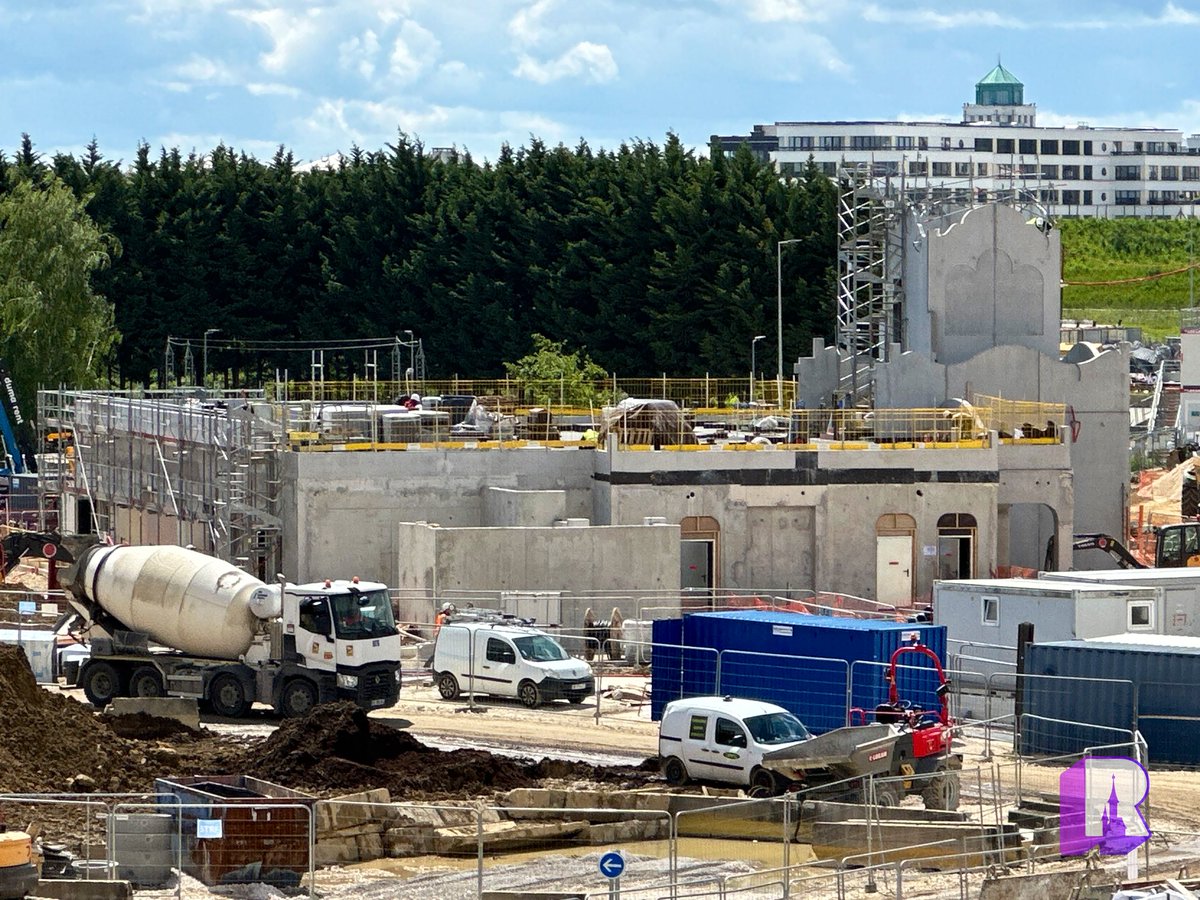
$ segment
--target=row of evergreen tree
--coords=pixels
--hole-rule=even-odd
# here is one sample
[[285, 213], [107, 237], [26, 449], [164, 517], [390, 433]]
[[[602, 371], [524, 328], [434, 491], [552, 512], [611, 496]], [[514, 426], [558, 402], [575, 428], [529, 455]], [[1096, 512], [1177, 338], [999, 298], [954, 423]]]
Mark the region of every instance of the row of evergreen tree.
[[334, 164], [302, 171], [282, 147], [268, 164], [223, 146], [203, 156], [141, 146], [130, 163], [105, 159], [94, 141], [81, 156], [40, 157], [28, 136], [13, 157], [0, 157], [0, 196], [24, 179], [39, 181], [55, 175], [83, 200], [92, 219], [121, 245], [110, 266], [93, 275], [94, 288], [114, 305], [120, 337], [111, 374], [123, 385], [155, 381], [168, 335], [193, 338], [220, 327], [208, 368], [236, 371], [251, 381], [290, 361], [259, 351], [236, 352], [226, 345], [238, 341], [328, 340], [399, 335], [409, 329], [422, 339], [430, 377], [502, 375], [504, 362], [528, 353], [535, 332], [584, 351], [609, 372], [638, 375], [747, 372], [751, 337], [775, 334], [777, 241], [796, 240], [782, 251], [785, 358], [807, 350], [811, 338], [833, 331], [836, 188], [813, 167], [787, 182], [745, 149], [728, 156], [691, 152], [671, 133], [662, 146], [640, 140], [611, 151], [547, 146], [536, 138], [518, 150], [505, 146], [494, 162], [478, 164], [468, 156], [437, 158], [403, 135], [379, 153], [354, 150]]

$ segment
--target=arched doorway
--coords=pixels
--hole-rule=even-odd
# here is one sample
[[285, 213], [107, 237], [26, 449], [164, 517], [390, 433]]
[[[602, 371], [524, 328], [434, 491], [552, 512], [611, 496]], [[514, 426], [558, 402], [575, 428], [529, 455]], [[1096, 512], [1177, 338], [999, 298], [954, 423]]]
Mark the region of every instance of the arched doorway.
[[977, 524], [974, 516], [964, 513], [948, 513], [941, 516], [937, 522], [938, 536], [938, 579], [968, 579], [974, 577]]
[[899, 513], [881, 515], [876, 522], [876, 601], [903, 606], [911, 604], [913, 594], [914, 542], [916, 531], [916, 521], [911, 515]]
[[710, 516], [687, 516], [680, 521], [681, 541], [681, 589], [695, 596], [706, 596], [711, 601], [717, 582], [720, 526], [716, 519]]

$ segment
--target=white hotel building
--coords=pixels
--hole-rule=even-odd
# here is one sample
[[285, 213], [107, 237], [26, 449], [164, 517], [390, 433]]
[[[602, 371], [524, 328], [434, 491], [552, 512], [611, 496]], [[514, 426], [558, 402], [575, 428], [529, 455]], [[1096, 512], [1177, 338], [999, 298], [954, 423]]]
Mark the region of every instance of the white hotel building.
[[874, 176], [886, 179], [890, 191], [904, 194], [914, 200], [986, 200], [1014, 197], [1041, 202], [1052, 215], [1102, 217], [1167, 217], [1195, 215], [1200, 195], [1200, 134], [1185, 139], [1181, 131], [1153, 128], [1037, 127], [1035, 104], [1024, 104], [1023, 84], [999, 64], [976, 85], [976, 102], [963, 105], [963, 122], [777, 122], [772, 125], [756, 125], [748, 136], [712, 136], [727, 154], [746, 143], [759, 158], [773, 162], [783, 176], [800, 172], [811, 157], [822, 171], [834, 177], [842, 164], [868, 164]]

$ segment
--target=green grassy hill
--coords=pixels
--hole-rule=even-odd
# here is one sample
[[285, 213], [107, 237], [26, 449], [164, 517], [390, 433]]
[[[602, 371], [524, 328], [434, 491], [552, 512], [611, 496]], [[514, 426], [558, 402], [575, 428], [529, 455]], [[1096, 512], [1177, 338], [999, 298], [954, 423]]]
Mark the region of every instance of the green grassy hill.
[[1064, 318], [1095, 319], [1103, 324], [1140, 325], [1149, 340], [1179, 333], [1179, 309], [1189, 306], [1189, 293], [1193, 290], [1200, 297], [1200, 271], [1196, 271], [1190, 289], [1188, 271], [1132, 283], [1075, 285], [1068, 282], [1108, 282], [1142, 278], [1186, 268], [1191, 262], [1200, 261], [1200, 224], [1193, 219], [1148, 220], [1127, 218], [1110, 220], [1065, 219], [1058, 222], [1062, 234], [1064, 286], [1062, 296]]

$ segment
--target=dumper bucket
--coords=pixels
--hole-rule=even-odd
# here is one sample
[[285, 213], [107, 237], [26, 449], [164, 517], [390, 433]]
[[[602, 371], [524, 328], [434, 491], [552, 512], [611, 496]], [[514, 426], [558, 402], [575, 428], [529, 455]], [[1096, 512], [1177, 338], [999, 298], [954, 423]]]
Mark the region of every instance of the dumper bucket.
[[870, 725], [845, 727], [788, 747], [765, 753], [763, 759], [764, 767], [795, 777], [797, 773], [821, 769], [832, 769], [845, 772], [846, 776], [876, 774], [889, 771], [892, 751], [898, 736], [892, 728], [883, 724]]

